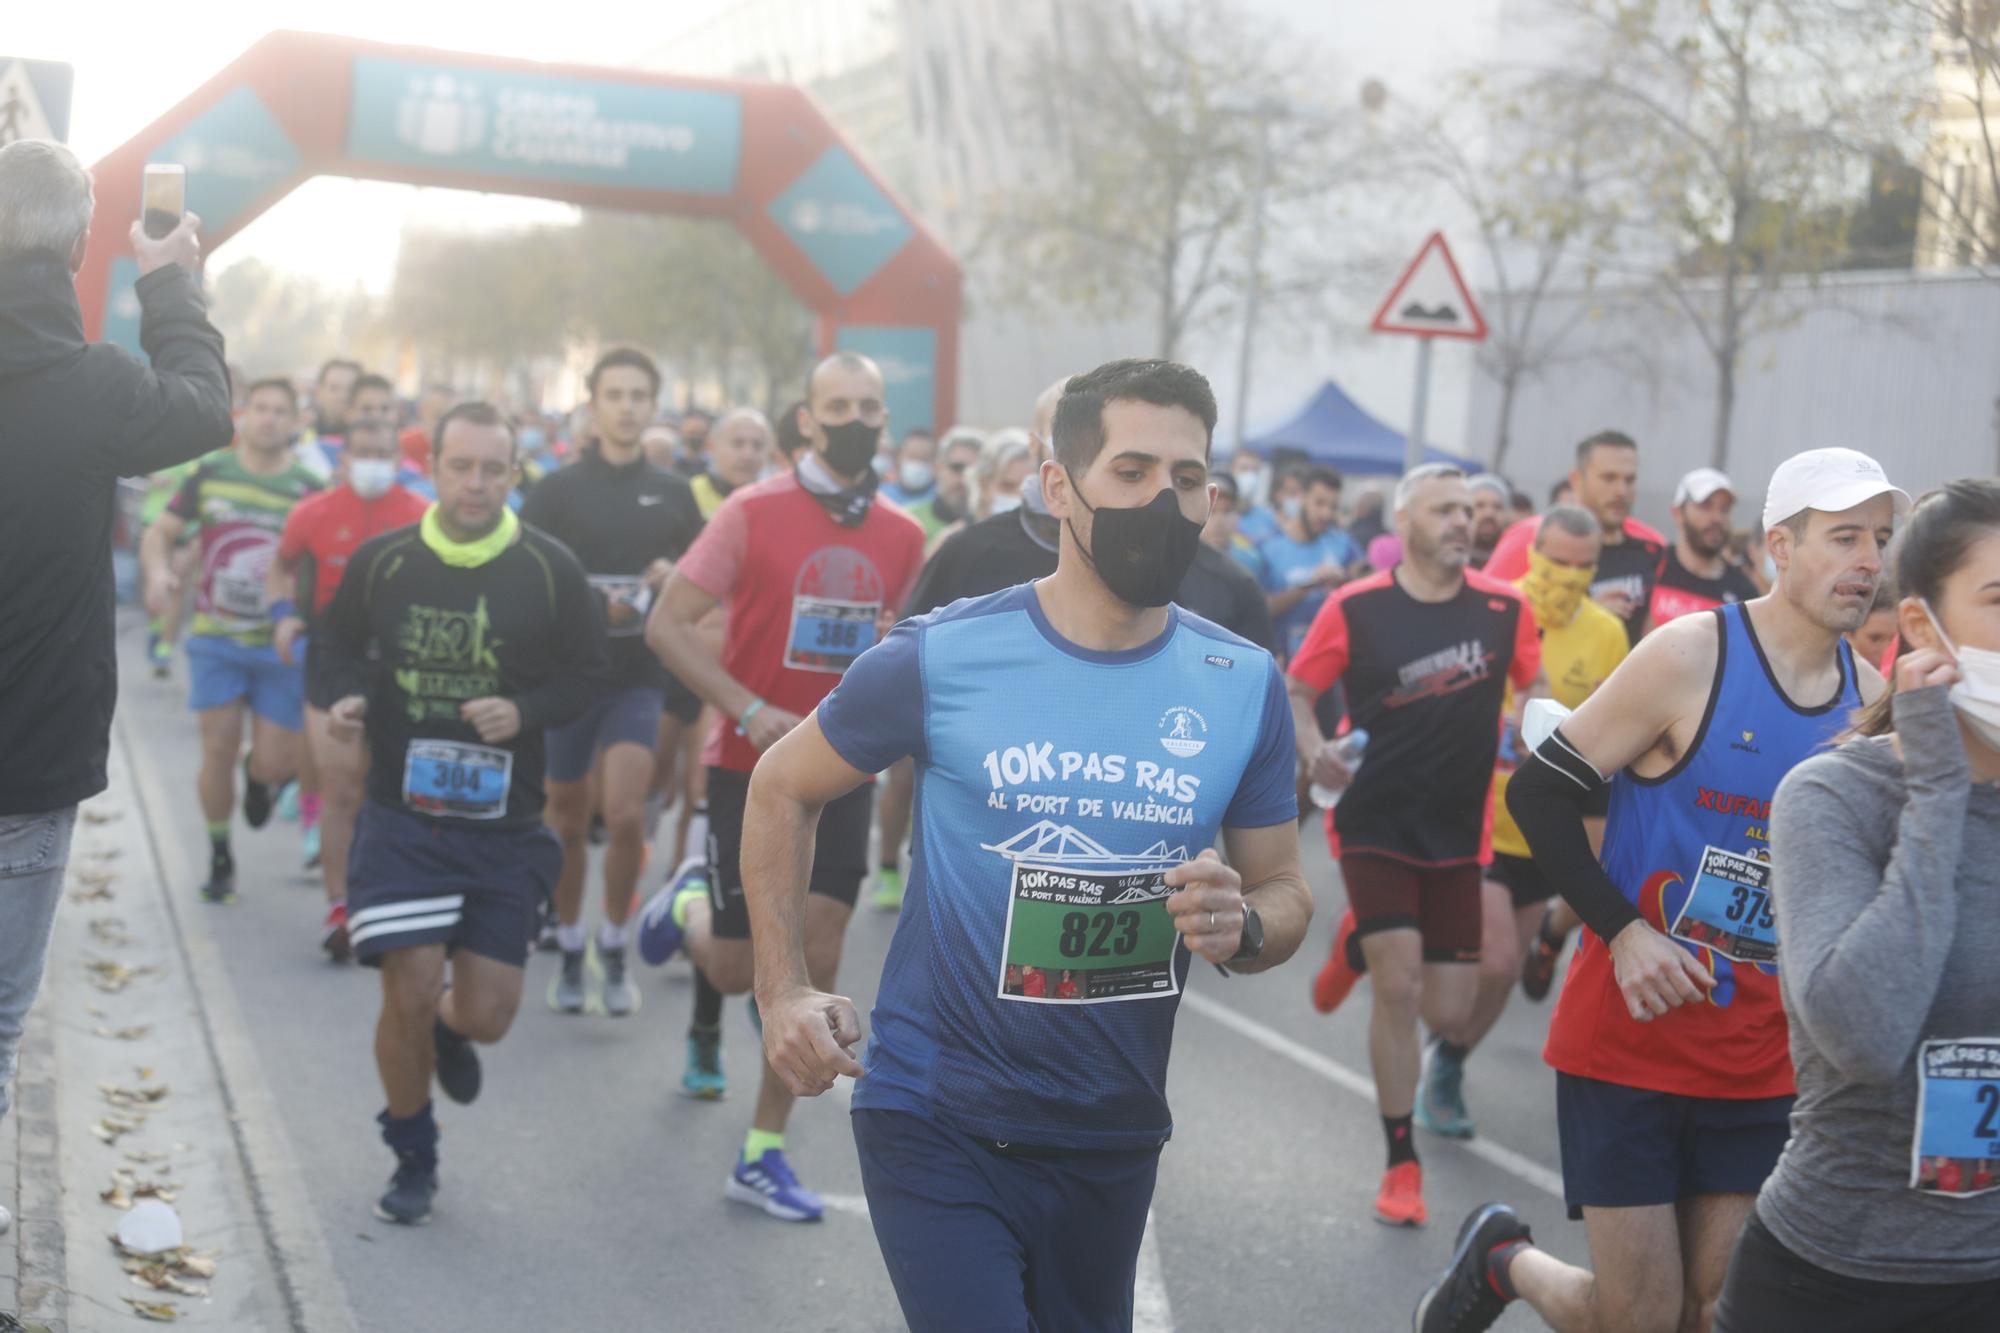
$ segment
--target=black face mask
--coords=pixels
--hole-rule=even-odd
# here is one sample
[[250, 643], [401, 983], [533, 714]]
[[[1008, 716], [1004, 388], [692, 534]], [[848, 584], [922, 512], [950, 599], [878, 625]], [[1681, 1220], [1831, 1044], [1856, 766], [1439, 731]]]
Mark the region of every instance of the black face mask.
[[843, 477], [855, 476], [864, 471], [872, 471], [871, 464], [879, 444], [882, 427], [857, 420], [833, 425], [818, 423], [826, 441], [825, 461], [828, 467]]
[[1161, 607], [1173, 598], [1197, 554], [1203, 525], [1185, 518], [1173, 489], [1164, 487], [1152, 501], [1142, 506], [1094, 508], [1083, 500], [1072, 471], [1072, 491], [1093, 517], [1093, 533], [1086, 552], [1100, 579], [1114, 596], [1135, 607]]

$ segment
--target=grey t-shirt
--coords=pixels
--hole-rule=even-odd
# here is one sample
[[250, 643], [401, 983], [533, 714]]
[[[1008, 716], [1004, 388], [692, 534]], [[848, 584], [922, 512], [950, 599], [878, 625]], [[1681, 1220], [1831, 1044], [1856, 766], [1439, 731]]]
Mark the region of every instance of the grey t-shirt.
[[1970, 783], [1964, 748], [1944, 687], [1898, 695], [1894, 707], [1898, 744], [1888, 738], [1857, 740], [1804, 762], [1779, 786], [1772, 815], [1773, 897], [1779, 930], [1781, 983], [1798, 1086], [1790, 1143], [1758, 1199], [1758, 1215], [1780, 1242], [1816, 1266], [1857, 1279], [1917, 1283], [1971, 1282], [2000, 1278], [2000, 1192], [1951, 1198], [1910, 1188], [1921, 1044], [1930, 1039], [2000, 1038], [2000, 788]]

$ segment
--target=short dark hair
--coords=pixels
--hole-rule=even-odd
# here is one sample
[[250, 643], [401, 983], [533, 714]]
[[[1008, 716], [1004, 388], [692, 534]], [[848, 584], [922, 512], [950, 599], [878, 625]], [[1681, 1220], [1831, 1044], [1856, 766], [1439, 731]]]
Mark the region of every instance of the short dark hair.
[[661, 374], [654, 360], [645, 352], [635, 347], [622, 346], [612, 348], [601, 354], [588, 374], [586, 382], [589, 395], [594, 399], [601, 375], [610, 368], [627, 367], [639, 370], [646, 375], [651, 385], [653, 396], [657, 398], [663, 382]]
[[358, 377], [363, 374], [363, 366], [357, 361], [346, 358], [335, 358], [327, 360], [320, 368], [314, 384], [323, 384], [330, 373], [338, 369], [349, 369]]
[[1550, 486], [1547, 502], [1551, 507], [1559, 503], [1559, 498], [1564, 491], [1572, 487], [1567, 475], [1559, 478]]
[[1240, 488], [1233, 473], [1225, 469], [1212, 473], [1209, 480], [1216, 488], [1218, 497], [1227, 499], [1233, 505], [1240, 503]]
[[1057, 404], [1051, 433], [1055, 458], [1072, 473], [1086, 471], [1105, 446], [1103, 412], [1106, 404], [1115, 401], [1137, 401], [1164, 407], [1180, 407], [1196, 417], [1204, 427], [1206, 450], [1211, 444], [1218, 411], [1208, 380], [1189, 366], [1160, 359], [1123, 359], [1110, 362], [1070, 379]]
[[798, 424], [799, 414], [808, 408], [807, 401], [801, 400], [788, 405], [779, 416], [774, 432], [778, 448], [786, 459], [790, 459], [801, 449], [807, 447], [808, 441]]
[[386, 377], [377, 373], [364, 373], [357, 378], [350, 392], [350, 401], [364, 391], [377, 390], [388, 392], [393, 399], [396, 395], [394, 384]]
[[1543, 534], [1555, 529], [1578, 537], [1601, 536], [1602, 524], [1592, 512], [1579, 505], [1554, 505], [1543, 515], [1534, 535], [1534, 546], [1539, 549]]
[[1344, 479], [1338, 468], [1331, 465], [1315, 464], [1301, 469], [1303, 483], [1306, 489], [1316, 486], [1328, 487], [1336, 491], [1344, 490]]
[[1636, 441], [1625, 433], [1607, 428], [1589, 436], [1577, 445], [1575, 451], [1575, 466], [1580, 471], [1586, 469], [1593, 453], [1600, 447], [1628, 449], [1636, 452], [1638, 448]]
[[275, 376], [268, 376], [250, 382], [242, 393], [245, 404], [261, 390], [273, 390], [284, 394], [292, 411], [296, 411], [299, 406], [299, 395], [297, 387], [289, 377]]
[[510, 419], [492, 404], [481, 400], [467, 400], [455, 404], [439, 418], [432, 440], [431, 452], [434, 463], [440, 459], [450, 424], [461, 421], [473, 425], [490, 427], [497, 426], [506, 430], [510, 443], [510, 457], [518, 454], [518, 434]]

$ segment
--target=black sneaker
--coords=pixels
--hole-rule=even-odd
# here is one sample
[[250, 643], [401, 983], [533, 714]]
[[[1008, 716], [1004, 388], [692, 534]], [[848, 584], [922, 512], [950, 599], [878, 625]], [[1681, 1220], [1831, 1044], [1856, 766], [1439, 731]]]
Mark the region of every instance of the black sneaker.
[[1539, 1002], [1548, 996], [1564, 943], [1563, 939], [1552, 935], [1549, 928], [1553, 915], [1553, 906], [1546, 910], [1524, 957], [1521, 982], [1524, 995], [1530, 1000]]
[[212, 903], [227, 904], [236, 902], [235, 869], [233, 862], [212, 862], [210, 878], [200, 889], [202, 900]]
[[552, 905], [545, 901], [540, 910], [540, 923], [535, 947], [538, 952], [559, 952], [559, 945], [557, 935], [558, 920]]
[[261, 829], [268, 822], [273, 810], [274, 800], [270, 786], [254, 779], [251, 775], [250, 758], [246, 755], [242, 767], [245, 785], [242, 801], [242, 808], [245, 819], [251, 829]]
[[399, 1164], [391, 1180], [389, 1190], [376, 1202], [373, 1212], [383, 1221], [403, 1225], [422, 1225], [431, 1218], [432, 1200], [439, 1186], [435, 1164], [425, 1164], [412, 1155], [399, 1155]]
[[482, 1067], [475, 1045], [470, 1039], [449, 1028], [439, 1019], [434, 1025], [435, 1075], [439, 1086], [450, 1099], [462, 1105], [475, 1101], [481, 1089]]
[[1488, 1256], [1496, 1246], [1512, 1240], [1532, 1241], [1529, 1228], [1509, 1206], [1492, 1202], [1475, 1209], [1460, 1226], [1449, 1267], [1425, 1293], [1416, 1306], [1412, 1326], [1415, 1333], [1478, 1333], [1491, 1327], [1507, 1305], [1488, 1275]]

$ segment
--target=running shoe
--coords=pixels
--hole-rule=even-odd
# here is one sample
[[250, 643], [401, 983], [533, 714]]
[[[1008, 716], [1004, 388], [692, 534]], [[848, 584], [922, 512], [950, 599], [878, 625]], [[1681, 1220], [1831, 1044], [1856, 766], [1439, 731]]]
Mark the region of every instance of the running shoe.
[[210, 903], [227, 904], [236, 902], [235, 871], [234, 863], [212, 863], [210, 877], [200, 890], [203, 900]]
[[1497, 1247], [1515, 1241], [1533, 1241], [1528, 1227], [1510, 1207], [1494, 1202], [1472, 1210], [1460, 1227], [1449, 1266], [1416, 1305], [1412, 1326], [1415, 1333], [1481, 1333], [1498, 1319], [1507, 1303], [1490, 1270], [1490, 1256]]
[[331, 904], [323, 922], [321, 946], [335, 963], [346, 962], [351, 955], [351, 945], [347, 922], [347, 907], [345, 899]]
[[598, 947], [595, 951], [595, 967], [600, 979], [601, 1010], [610, 1017], [628, 1017], [639, 1009], [642, 998], [637, 987], [629, 978], [626, 968], [626, 950], [622, 947], [614, 949]]
[[584, 1013], [587, 999], [585, 978], [586, 956], [583, 950], [572, 951], [562, 950], [560, 954], [560, 964], [548, 990], [548, 1003], [550, 1008], [559, 1014], [574, 1015]]
[[1361, 973], [1349, 962], [1349, 948], [1356, 929], [1356, 920], [1351, 909], [1343, 915], [1327, 961], [1315, 978], [1312, 989], [1312, 1005], [1321, 1014], [1331, 1014], [1339, 1007], [1360, 979]]
[[296, 781], [288, 781], [278, 788], [274, 802], [274, 812], [282, 821], [295, 823], [300, 821], [301, 815], [300, 803], [301, 795]]
[[675, 876], [650, 899], [640, 914], [637, 933], [637, 948], [642, 959], [649, 965], [658, 966], [668, 961], [684, 942], [684, 931], [673, 919], [673, 906], [682, 893], [708, 893], [708, 884], [705, 857], [695, 856], [685, 861]]
[[686, 1065], [681, 1084], [682, 1095], [695, 1100], [721, 1100], [726, 1094], [726, 1081], [722, 1067], [720, 1027], [710, 1031], [689, 1031], [686, 1043]]
[[762, 1209], [768, 1215], [787, 1221], [808, 1222], [820, 1220], [825, 1207], [819, 1195], [801, 1186], [789, 1166], [781, 1149], [770, 1148], [754, 1163], [740, 1157], [725, 1188], [726, 1199]]
[[1386, 1169], [1374, 1206], [1376, 1221], [1388, 1226], [1419, 1227], [1426, 1223], [1428, 1215], [1422, 1196], [1422, 1175], [1420, 1163], [1412, 1161], [1397, 1164]]
[[399, 1155], [399, 1164], [391, 1180], [389, 1189], [374, 1206], [374, 1214], [383, 1221], [403, 1225], [421, 1225], [431, 1220], [432, 1200], [438, 1188], [437, 1167], [424, 1164], [413, 1155]]
[[163, 680], [169, 678], [171, 669], [172, 645], [157, 634], [149, 634], [147, 653], [154, 679]]
[[246, 755], [243, 761], [242, 770], [245, 784], [242, 802], [242, 807], [245, 820], [252, 829], [260, 829], [267, 824], [273, 811], [274, 798], [270, 786], [251, 777], [250, 758]]
[[559, 951], [557, 932], [558, 921], [552, 904], [545, 900], [540, 908], [540, 924], [536, 941], [536, 951], [546, 953]]
[[438, 1085], [451, 1100], [461, 1105], [470, 1104], [478, 1098], [482, 1082], [481, 1062], [474, 1044], [471, 1040], [447, 1027], [440, 1019], [434, 1023], [435, 1075]]
[[903, 903], [905, 891], [903, 875], [900, 868], [883, 866], [877, 870], [871, 902], [876, 909], [884, 911], [899, 911]]
[[1414, 1109], [1414, 1123], [1431, 1132], [1453, 1139], [1472, 1139], [1476, 1133], [1476, 1124], [1465, 1108], [1462, 1089], [1464, 1065], [1462, 1060], [1451, 1058], [1444, 1053], [1442, 1041], [1433, 1039], [1424, 1051]]
[[1563, 939], [1552, 936], [1549, 929], [1554, 910], [1553, 906], [1547, 908], [1524, 957], [1521, 983], [1524, 994], [1530, 1001], [1541, 1001], [1548, 995], [1563, 945]]
[[321, 861], [321, 837], [320, 826], [316, 824], [304, 830], [302, 841], [302, 860], [304, 869], [311, 870], [319, 868]]

